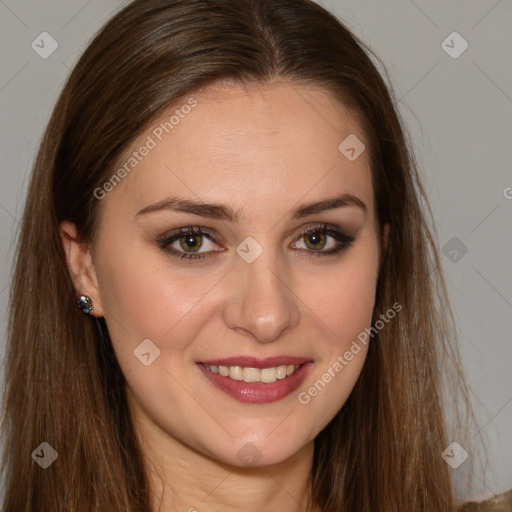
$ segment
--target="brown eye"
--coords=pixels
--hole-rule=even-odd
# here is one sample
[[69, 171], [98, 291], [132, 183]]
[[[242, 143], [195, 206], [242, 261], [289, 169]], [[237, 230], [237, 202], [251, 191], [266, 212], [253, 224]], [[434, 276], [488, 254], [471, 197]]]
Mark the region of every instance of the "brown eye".
[[319, 231], [314, 231], [305, 235], [304, 239], [309, 249], [318, 250], [323, 248], [325, 244], [326, 240], [326, 236]]
[[[293, 242], [293, 248], [298, 249], [312, 257], [317, 256], [325, 256], [334, 255], [350, 247], [354, 241], [356, 237], [347, 234], [337, 227], [324, 224], [310, 227], [303, 231], [297, 242]], [[302, 248], [299, 243], [302, 240], [304, 241]]]
[[[216, 239], [215, 235], [205, 231], [198, 227], [187, 227], [167, 234], [158, 239], [158, 246], [164, 251], [177, 258], [184, 259], [201, 259], [211, 255], [216, 252], [221, 252], [225, 250], [215, 243]], [[350, 247], [355, 239], [355, 237], [347, 234], [337, 227], [324, 224], [305, 229], [291, 247], [311, 257], [318, 256], [333, 256]], [[209, 244], [213, 245], [211, 249], [207, 248]]]
[[[213, 235], [201, 230], [201, 228], [190, 227], [188, 228], [183, 228], [165, 235], [158, 240], [159, 248], [177, 258], [200, 259], [206, 257], [210, 253], [219, 251], [219, 249], [215, 249], [215, 239]], [[213, 245], [209, 251], [208, 244]]]
[[202, 245], [201, 235], [193, 234], [188, 234], [179, 238], [181, 249], [188, 250], [197, 251]]

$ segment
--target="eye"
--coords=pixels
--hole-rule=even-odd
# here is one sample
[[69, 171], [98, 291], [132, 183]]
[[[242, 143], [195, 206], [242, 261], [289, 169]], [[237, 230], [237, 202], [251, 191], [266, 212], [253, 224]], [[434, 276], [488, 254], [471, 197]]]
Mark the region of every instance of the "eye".
[[330, 226], [325, 224], [309, 227], [301, 233], [299, 240], [304, 242], [302, 247], [297, 246], [297, 242], [294, 242], [294, 248], [298, 248], [307, 252], [309, 257], [320, 256], [327, 256], [337, 254], [351, 246], [355, 239], [355, 237], [347, 234], [339, 228], [335, 226]]
[[[160, 248], [174, 257], [190, 259], [201, 259], [214, 252], [221, 252], [226, 249], [208, 249], [209, 244], [215, 245], [216, 235], [199, 227], [184, 227], [164, 236], [157, 241]], [[356, 237], [347, 234], [337, 227], [324, 224], [312, 226], [302, 231], [297, 241], [292, 243], [292, 248], [297, 249], [311, 257], [335, 255], [351, 246]], [[296, 245], [303, 240], [303, 246]]]
[[[209, 249], [207, 246], [215, 241], [215, 237], [207, 232], [198, 227], [186, 227], [165, 236], [158, 242], [161, 249], [176, 257], [181, 258], [197, 259], [204, 258], [206, 253], [219, 251], [219, 249]], [[207, 249], [201, 252], [200, 249]], [[205, 245], [204, 238], [207, 242]]]

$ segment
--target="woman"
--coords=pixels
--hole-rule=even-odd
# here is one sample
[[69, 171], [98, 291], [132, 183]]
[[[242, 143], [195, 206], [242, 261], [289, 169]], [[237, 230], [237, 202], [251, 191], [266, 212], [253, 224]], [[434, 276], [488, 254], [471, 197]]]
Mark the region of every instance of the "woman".
[[41, 145], [26, 200], [11, 298], [4, 421], [6, 490], [3, 509], [35, 511], [307, 510], [312, 511], [452, 511], [455, 507], [449, 468], [441, 455], [452, 440], [447, 438], [442, 399], [444, 377], [451, 369], [464, 406], [468, 401], [453, 342], [452, 319], [430, 222], [429, 207], [390, 92], [369, 57], [369, 50], [335, 18], [310, 0], [135, 0], [114, 16], [89, 45], [61, 93]]

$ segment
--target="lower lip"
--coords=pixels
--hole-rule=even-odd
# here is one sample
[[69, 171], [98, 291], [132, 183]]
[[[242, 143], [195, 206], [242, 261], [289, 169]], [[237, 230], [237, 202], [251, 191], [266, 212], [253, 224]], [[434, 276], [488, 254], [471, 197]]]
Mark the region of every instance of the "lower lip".
[[283, 379], [279, 379], [272, 383], [249, 383], [232, 379], [228, 377], [207, 370], [203, 364], [198, 363], [196, 364], [210, 382], [219, 389], [240, 402], [261, 404], [274, 402], [282, 399], [294, 391], [301, 385], [310, 369], [313, 365], [313, 362], [308, 362], [299, 367], [294, 373]]

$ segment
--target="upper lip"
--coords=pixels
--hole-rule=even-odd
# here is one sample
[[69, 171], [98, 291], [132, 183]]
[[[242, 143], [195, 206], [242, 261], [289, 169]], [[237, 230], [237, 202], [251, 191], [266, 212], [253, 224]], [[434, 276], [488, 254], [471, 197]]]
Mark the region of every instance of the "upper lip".
[[200, 363], [204, 364], [220, 366], [241, 366], [261, 369], [285, 365], [293, 365], [297, 364], [301, 365], [311, 361], [311, 359], [302, 357], [284, 356], [277, 356], [266, 358], [246, 357], [238, 356], [228, 358], [216, 359], [200, 361]]

